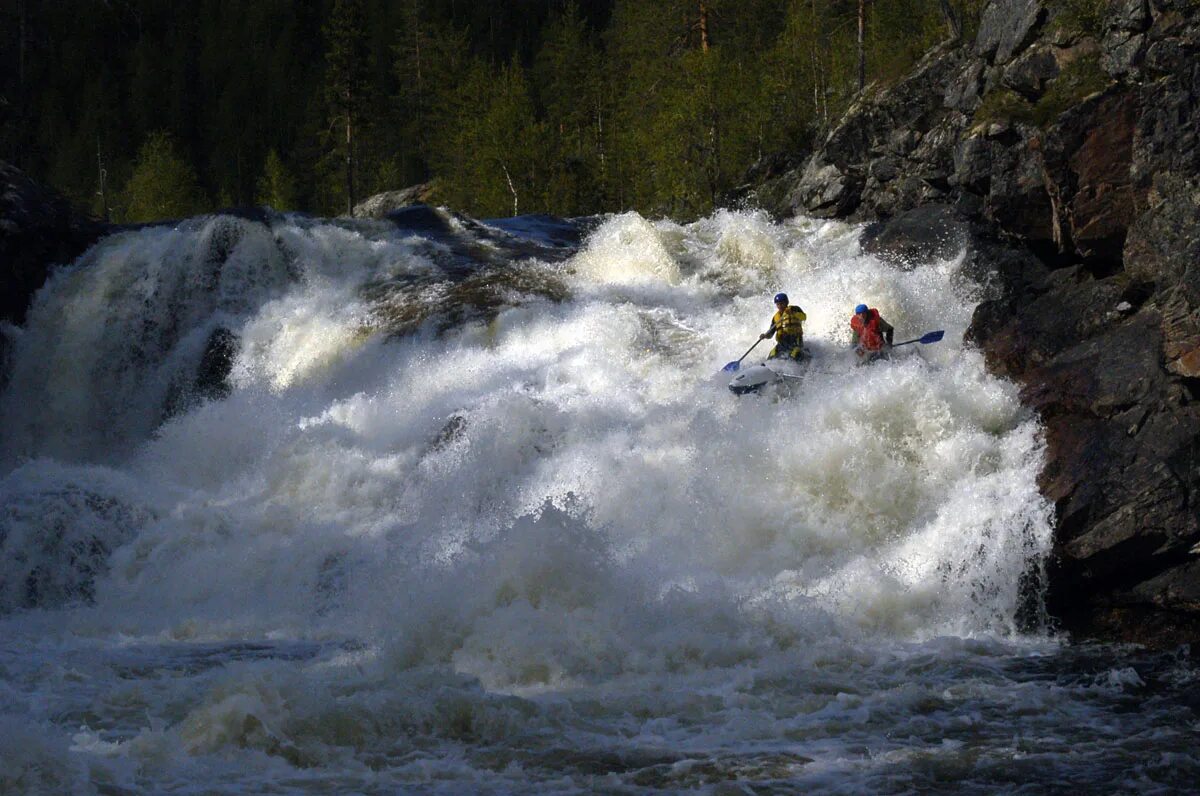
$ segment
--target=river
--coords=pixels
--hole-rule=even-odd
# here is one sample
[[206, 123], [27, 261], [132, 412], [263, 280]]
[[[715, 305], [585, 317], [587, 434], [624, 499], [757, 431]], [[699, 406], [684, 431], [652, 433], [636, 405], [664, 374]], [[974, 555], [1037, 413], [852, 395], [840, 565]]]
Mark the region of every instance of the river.
[[[191, 794], [1187, 792], [1200, 777], [1195, 666], [1185, 653], [1066, 643], [1040, 606], [1054, 511], [1036, 488], [1044, 451], [1038, 420], [961, 340], [985, 288], [965, 275], [961, 257], [897, 269], [860, 252], [856, 226], [727, 210], [687, 225], [624, 214], [572, 222], [537, 217], [482, 223], [440, 212], [415, 211], [403, 222], [209, 216], [112, 235], [53, 277], [12, 339], [10, 378], [0, 403], [0, 793]], [[721, 370], [767, 328], [780, 289], [807, 312], [808, 374], [785, 391], [734, 397]], [[860, 301], [879, 308], [902, 340], [945, 329], [942, 342], [900, 348], [892, 361], [860, 368], [850, 350], [849, 314]]]

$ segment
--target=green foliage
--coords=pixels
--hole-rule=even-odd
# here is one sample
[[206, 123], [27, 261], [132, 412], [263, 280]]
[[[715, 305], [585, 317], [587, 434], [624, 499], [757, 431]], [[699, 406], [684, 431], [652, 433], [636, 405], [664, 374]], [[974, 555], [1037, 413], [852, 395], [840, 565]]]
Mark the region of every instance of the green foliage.
[[[345, 212], [352, 199], [437, 178], [440, 201], [480, 215], [531, 211], [575, 215], [627, 209], [689, 217], [707, 212], [739, 183], [747, 167], [769, 152], [802, 148], [836, 121], [857, 94], [857, 0], [523, 0], [506, 4], [417, 0], [196, 0], [187, 16], [156, 0], [123, 0], [119, 3], [27, 3], [31, 40], [39, 43], [19, 82], [10, 53], [1, 48], [0, 95], [9, 103], [0, 117], [0, 154], [87, 205], [95, 203], [102, 161], [110, 186], [128, 181], [142, 159], [136, 148], [160, 128], [175, 131], [174, 149], [199, 169], [199, 194], [237, 205], [257, 201], [323, 213]], [[864, 49], [868, 82], [893, 81], [950, 31], [942, 10], [948, 3], [961, 17], [967, 38], [972, 36], [984, 0], [871, 0], [867, 3]]]
[[203, 211], [207, 205], [199, 190], [194, 170], [178, 152], [173, 140], [168, 133], [160, 131], [152, 134], [139, 150], [131, 177], [125, 187], [123, 220], [129, 222], [141, 222], [185, 217]]
[[544, 128], [536, 119], [524, 71], [515, 60], [495, 75], [479, 61], [471, 65], [450, 104], [461, 113], [449, 130], [450, 135], [437, 143], [431, 154], [436, 171], [442, 179], [440, 193], [451, 206], [466, 208], [482, 216], [501, 216], [535, 211], [544, 206], [539, 202], [541, 150]]
[[596, 212], [604, 209], [605, 144], [602, 127], [610, 109], [606, 107], [601, 54], [592, 39], [576, 4], [568, 1], [561, 13], [548, 23], [532, 72], [533, 85], [544, 124], [542, 191], [544, 204], [565, 215], [578, 215]]
[[988, 0], [949, 0], [953, 8], [962, 21], [963, 31], [963, 41], [972, 43], [976, 38], [982, 13], [987, 4]]
[[997, 88], [985, 95], [973, 115], [974, 124], [978, 126], [998, 122], [1018, 122], [1031, 123], [1033, 119], [1033, 105], [1018, 93], [1006, 88]]
[[1063, 69], [1059, 76], [1050, 82], [1043, 96], [1039, 99], [1032, 112], [1032, 121], [1039, 126], [1045, 127], [1057, 119], [1064, 111], [1073, 106], [1086, 97], [1105, 88], [1111, 83], [1111, 78], [1101, 69], [1098, 54], [1076, 60]]
[[362, 155], [364, 128], [369, 122], [369, 109], [372, 102], [370, 76], [372, 64], [367, 34], [367, 24], [362, 0], [336, 0], [324, 32], [328, 43], [324, 91], [328, 110], [328, 126], [325, 137], [326, 157], [323, 161], [327, 174], [333, 171], [333, 164], [339, 164], [344, 181], [341, 196], [348, 215], [360, 196], [355, 180]]
[[1034, 104], [1015, 92], [1005, 88], [997, 88], [985, 95], [974, 115], [974, 124], [981, 125], [996, 122], [1017, 122], [1034, 125], [1045, 128], [1055, 122], [1062, 113], [1088, 96], [1107, 87], [1111, 81], [1100, 66], [1098, 56], [1094, 55], [1076, 60], [1063, 69], [1059, 76], [1049, 83], [1044, 94]]
[[295, 180], [287, 170], [282, 160], [274, 149], [269, 149], [262, 174], [259, 179], [256, 203], [268, 206], [281, 211], [298, 210], [297, 189]]
[[1104, 33], [1104, 20], [1109, 4], [1108, 0], [1050, 0], [1048, 5], [1058, 13], [1053, 23], [1062, 30], [1098, 38]]

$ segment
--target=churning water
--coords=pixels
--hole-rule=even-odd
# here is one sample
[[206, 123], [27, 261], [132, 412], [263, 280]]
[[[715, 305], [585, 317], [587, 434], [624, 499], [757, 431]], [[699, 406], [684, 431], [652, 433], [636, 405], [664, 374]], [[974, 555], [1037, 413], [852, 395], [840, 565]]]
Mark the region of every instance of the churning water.
[[[1042, 454], [1037, 421], [961, 340], [980, 292], [955, 260], [895, 269], [859, 252], [855, 227], [798, 219], [778, 225], [755, 213], [722, 212], [688, 226], [626, 214], [592, 221], [582, 243], [571, 225], [539, 218], [490, 225], [428, 211], [409, 224], [212, 216], [113, 236], [52, 278], [13, 341], [0, 414], [0, 793], [651, 793], [1184, 790], [1199, 776], [1193, 670], [1185, 657], [1063, 645], [1043, 624], [1037, 597], [1053, 513], [1035, 487]], [[808, 312], [809, 375], [785, 393], [734, 398], [721, 371], [767, 327], [777, 289]], [[879, 307], [904, 339], [945, 328], [944, 342], [900, 349], [894, 361], [858, 368], [848, 350], [850, 308], [861, 301]]]

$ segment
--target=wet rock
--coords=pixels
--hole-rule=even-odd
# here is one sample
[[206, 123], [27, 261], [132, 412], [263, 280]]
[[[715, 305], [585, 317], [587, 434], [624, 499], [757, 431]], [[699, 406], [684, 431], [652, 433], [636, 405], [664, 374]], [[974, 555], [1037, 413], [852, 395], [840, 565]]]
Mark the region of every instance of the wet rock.
[[401, 229], [408, 231], [432, 235], [436, 237], [451, 237], [455, 232], [446, 212], [422, 203], [411, 203], [405, 206], [389, 209], [383, 216]]
[[414, 205], [428, 203], [433, 195], [434, 189], [432, 183], [421, 183], [401, 190], [384, 192], [371, 196], [354, 206], [352, 216], [360, 218], [370, 218], [381, 219], [387, 217], [393, 211]]
[[73, 483], [64, 483], [23, 492], [11, 490], [4, 494], [4, 511], [0, 516], [0, 615], [21, 609], [50, 608], [72, 603], [88, 603], [94, 599], [97, 579], [107, 572], [110, 553], [134, 537], [138, 529], [153, 519], [153, 515], [145, 508]]
[[1149, 602], [1166, 609], [1196, 614], [1200, 615], [1200, 558], [1170, 568], [1160, 575], [1141, 584], [1134, 588], [1129, 596], [1140, 602]]
[[935, 259], [949, 259], [961, 252], [968, 240], [968, 225], [955, 210], [943, 205], [927, 205], [903, 213], [887, 221], [868, 225], [859, 240], [863, 250], [896, 264], [908, 267]]
[[201, 398], [209, 400], [221, 400], [228, 396], [230, 389], [228, 378], [240, 347], [240, 340], [236, 334], [224, 327], [218, 327], [210, 334], [197, 369], [194, 387], [194, 393]]
[[73, 210], [65, 199], [35, 182], [11, 165], [0, 161], [0, 319], [19, 324], [23, 323], [32, 295], [43, 285], [53, 265], [71, 262], [97, 239], [108, 231], [107, 225], [85, 217]]
[[856, 207], [858, 200], [858, 189], [860, 182], [832, 164], [823, 164], [815, 159], [809, 163], [792, 194], [791, 205], [805, 209], [810, 213], [819, 217], [844, 216]]

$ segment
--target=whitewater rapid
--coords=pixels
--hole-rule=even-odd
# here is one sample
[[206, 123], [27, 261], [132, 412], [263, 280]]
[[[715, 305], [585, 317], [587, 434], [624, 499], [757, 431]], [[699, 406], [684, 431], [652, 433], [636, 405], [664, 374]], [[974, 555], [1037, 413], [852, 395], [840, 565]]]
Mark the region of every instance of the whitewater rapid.
[[[1141, 669], [1105, 650], [1080, 670], [1046, 625], [1039, 601], [1053, 512], [1036, 488], [1043, 454], [1038, 422], [962, 339], [983, 289], [964, 274], [963, 257], [896, 268], [859, 251], [857, 227], [800, 218], [776, 224], [760, 213], [724, 211], [686, 226], [624, 214], [589, 221], [581, 244], [561, 241], [562, 222], [537, 218], [482, 225], [441, 212], [435, 232], [383, 222], [331, 222], [297, 216], [207, 217], [112, 236], [57, 273], [37, 297], [25, 328], [14, 330], [0, 444], [0, 792], [158, 793], [643, 792], [739, 788], [901, 791], [946, 786], [990, 793], [1021, 782], [1104, 783], [1118, 763], [1137, 782], [1169, 783], [1181, 768], [1138, 756], [1146, 741], [1182, 760], [1195, 728], [1172, 695], [1158, 710], [1116, 721], [1129, 689], [1184, 688], [1192, 676], [1184, 662], [1155, 658]], [[776, 290], [806, 310], [810, 373], [787, 394], [734, 398], [721, 371], [767, 328]], [[849, 350], [849, 312], [860, 301], [878, 307], [904, 340], [944, 328], [943, 343], [902, 348], [892, 362], [859, 368]]]

